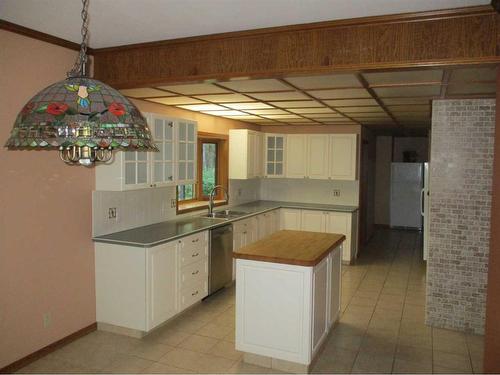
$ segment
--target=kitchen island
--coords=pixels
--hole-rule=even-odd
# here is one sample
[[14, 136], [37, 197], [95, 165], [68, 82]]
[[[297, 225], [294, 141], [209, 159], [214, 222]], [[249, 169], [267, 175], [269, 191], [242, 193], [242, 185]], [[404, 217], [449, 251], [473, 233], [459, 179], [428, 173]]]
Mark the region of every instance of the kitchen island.
[[245, 353], [243, 359], [247, 362], [288, 372], [304, 373], [308, 371], [317, 353], [339, 315], [340, 310], [341, 280], [341, 254], [344, 235], [336, 234], [286, 230], [282, 230], [232, 253], [236, 261], [236, 349]]

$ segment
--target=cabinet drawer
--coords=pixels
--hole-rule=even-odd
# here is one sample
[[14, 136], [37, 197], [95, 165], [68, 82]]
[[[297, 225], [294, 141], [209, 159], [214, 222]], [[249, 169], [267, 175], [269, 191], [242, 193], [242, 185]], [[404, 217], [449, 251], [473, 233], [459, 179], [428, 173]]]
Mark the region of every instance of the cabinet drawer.
[[208, 280], [208, 258], [203, 259], [198, 261], [194, 263], [188, 265], [182, 268], [180, 274], [180, 288], [182, 289], [189, 285], [198, 284], [204, 281]]
[[189, 264], [194, 263], [208, 256], [208, 249], [207, 232], [203, 232], [190, 236], [184, 238], [179, 241], [179, 252], [180, 266], [182, 267]]
[[180, 296], [180, 309], [181, 311], [192, 305], [208, 295], [208, 280], [206, 280], [201, 282], [191, 285], [186, 286], [185, 288], [181, 289]]

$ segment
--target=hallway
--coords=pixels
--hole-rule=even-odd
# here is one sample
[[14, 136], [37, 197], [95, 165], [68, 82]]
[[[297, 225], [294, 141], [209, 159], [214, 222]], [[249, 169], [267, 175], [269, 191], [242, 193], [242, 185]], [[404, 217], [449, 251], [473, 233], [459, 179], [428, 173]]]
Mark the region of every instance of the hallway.
[[[422, 259], [420, 233], [414, 232], [388, 230], [379, 230], [354, 265], [343, 267], [342, 284], [342, 316], [327, 341], [311, 372], [320, 373], [462, 373], [481, 372], [483, 347], [482, 336], [474, 336], [446, 330], [429, 328], [424, 323], [425, 289], [425, 265]], [[21, 373], [267, 373], [277, 371], [244, 363], [240, 352], [234, 351], [234, 287], [212, 297], [140, 340], [100, 331], [94, 332], [69, 344], [20, 370]]]
[[433, 373], [462, 373], [481, 372], [483, 347], [482, 336], [474, 336], [452, 331], [432, 328], [425, 325], [425, 263], [422, 259], [422, 238], [418, 232], [390, 230], [378, 230], [354, 266], [344, 266], [342, 280], [342, 316], [337, 326], [332, 333], [313, 371], [323, 373]]

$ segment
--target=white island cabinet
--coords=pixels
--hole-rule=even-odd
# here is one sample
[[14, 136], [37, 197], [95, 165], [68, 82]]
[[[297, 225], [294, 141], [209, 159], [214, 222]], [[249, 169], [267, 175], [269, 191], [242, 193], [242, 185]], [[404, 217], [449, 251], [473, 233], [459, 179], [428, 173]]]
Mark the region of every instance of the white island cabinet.
[[288, 372], [306, 373], [340, 313], [341, 250], [344, 236], [340, 234], [319, 233], [283, 230], [235, 252], [237, 281], [236, 286], [236, 349], [244, 353], [244, 361]]

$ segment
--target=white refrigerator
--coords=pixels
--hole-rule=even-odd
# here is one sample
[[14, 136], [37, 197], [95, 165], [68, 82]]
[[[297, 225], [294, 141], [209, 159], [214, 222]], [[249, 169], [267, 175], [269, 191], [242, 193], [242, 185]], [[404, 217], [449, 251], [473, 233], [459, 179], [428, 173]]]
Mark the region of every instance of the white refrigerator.
[[390, 226], [397, 228], [405, 228], [422, 230], [423, 225], [422, 206], [422, 190], [424, 187], [424, 163], [398, 163], [391, 164], [390, 208]]

